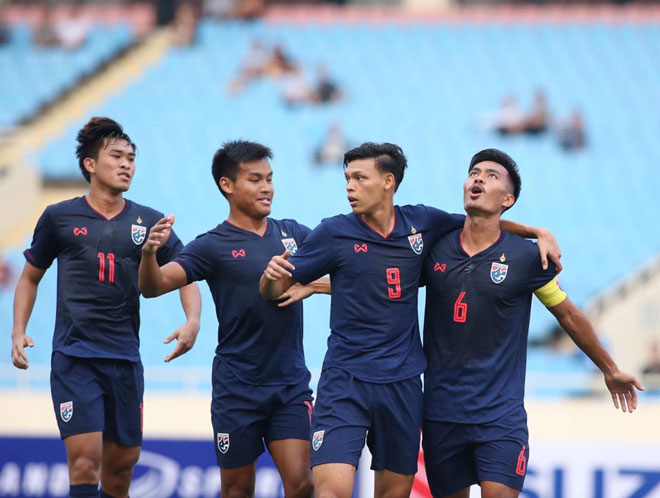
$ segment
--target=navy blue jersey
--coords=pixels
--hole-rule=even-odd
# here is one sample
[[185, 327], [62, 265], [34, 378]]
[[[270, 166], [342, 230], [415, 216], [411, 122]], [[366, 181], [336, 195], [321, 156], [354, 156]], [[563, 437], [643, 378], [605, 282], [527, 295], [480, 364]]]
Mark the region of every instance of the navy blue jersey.
[[425, 361], [419, 333], [417, 304], [418, 286], [422, 265], [428, 248], [444, 234], [462, 225], [465, 217], [451, 215], [439, 210], [421, 205], [395, 207], [395, 221], [393, 231], [385, 237], [373, 230], [356, 214], [341, 215], [326, 219], [312, 232], [290, 262], [297, 268], [292, 273], [296, 281], [306, 284], [326, 274], [330, 274], [332, 289], [330, 326], [331, 332], [323, 368], [336, 367], [346, 370], [360, 380], [380, 383], [393, 382], [413, 377], [424, 371]]
[[[36, 225], [31, 247], [24, 252], [26, 260], [38, 269], [48, 269], [56, 257], [58, 263], [57, 310], [52, 350], [79, 357], [125, 359], [139, 362], [139, 305], [138, 272], [142, 246], [147, 237], [150, 227], [163, 217], [163, 213], [127, 200], [123, 210], [112, 219], [108, 219], [91, 207], [85, 197], [77, 197], [47, 207]], [[167, 243], [157, 253], [159, 264], [164, 264], [174, 258], [183, 245], [173, 231]]]
[[294, 253], [311, 230], [293, 220], [275, 220], [269, 218], [264, 236], [237, 227], [226, 221], [186, 245], [176, 260], [187, 273], [188, 282], [206, 279], [213, 297], [219, 324], [216, 354], [221, 355], [225, 366], [241, 381], [251, 384], [269, 385], [296, 384], [309, 375], [305, 364], [302, 340], [303, 326], [302, 302], [278, 309], [276, 301], [265, 300], [259, 293], [259, 281], [271, 258], [284, 252], [285, 247]]
[[489, 423], [523, 404], [527, 341], [532, 293], [555, 278], [557, 268], [551, 263], [546, 271], [542, 269], [537, 245], [520, 237], [503, 232], [499, 240], [487, 249], [470, 258], [462, 248], [460, 241], [460, 229], [446, 236], [433, 247], [424, 264], [423, 281], [427, 287], [424, 332], [424, 344], [428, 365], [425, 375], [425, 418], [436, 421], [468, 423]]

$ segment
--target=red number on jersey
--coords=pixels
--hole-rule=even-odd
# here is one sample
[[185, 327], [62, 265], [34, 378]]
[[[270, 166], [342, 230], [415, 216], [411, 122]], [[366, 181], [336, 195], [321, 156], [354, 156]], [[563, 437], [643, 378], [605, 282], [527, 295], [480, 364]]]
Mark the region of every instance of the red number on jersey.
[[454, 321], [460, 323], [466, 322], [468, 305], [462, 301], [466, 294], [466, 291], [461, 291], [455, 303], [454, 310]]
[[[115, 267], [115, 257], [114, 253], [108, 253], [107, 255], [109, 271], [108, 272], [108, 283], [114, 283]], [[105, 264], [106, 254], [100, 251], [97, 255], [99, 259], [99, 267], [98, 282], [105, 282]]]
[[394, 267], [386, 269], [387, 284], [395, 287], [388, 287], [388, 297], [392, 299], [396, 299], [401, 297], [401, 293], [400, 274], [399, 268]]

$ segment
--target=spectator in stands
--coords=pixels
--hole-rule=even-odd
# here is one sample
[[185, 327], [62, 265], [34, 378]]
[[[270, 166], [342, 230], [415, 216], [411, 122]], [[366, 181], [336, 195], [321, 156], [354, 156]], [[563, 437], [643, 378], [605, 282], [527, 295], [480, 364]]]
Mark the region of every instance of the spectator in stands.
[[564, 122], [559, 124], [557, 128], [557, 136], [560, 146], [566, 151], [570, 151], [582, 149], [586, 146], [586, 134], [583, 113], [579, 110], [574, 110], [570, 117]]
[[296, 71], [297, 66], [289, 55], [285, 51], [283, 46], [278, 44], [273, 49], [269, 58], [264, 67], [264, 76], [275, 78], [278, 78]]
[[541, 134], [547, 131], [549, 123], [549, 112], [547, 106], [547, 100], [544, 92], [538, 89], [535, 94], [533, 107], [530, 113], [525, 117], [522, 131], [528, 134], [536, 135]]
[[200, 6], [198, 3], [192, 0], [181, 0], [178, 4], [174, 20], [172, 24], [171, 41], [173, 45], [182, 47], [191, 45], [195, 42]]
[[9, 27], [5, 20], [5, 15], [2, 2], [0, 2], [0, 45], [7, 43], [10, 39], [10, 32]]
[[311, 97], [313, 102], [323, 104], [333, 102], [341, 99], [342, 93], [339, 87], [335, 81], [333, 81], [328, 72], [326, 67], [322, 64], [319, 64], [317, 71], [317, 80], [316, 87]]
[[313, 161], [316, 166], [321, 166], [325, 164], [333, 164], [342, 165], [344, 153], [349, 149], [349, 144], [343, 132], [340, 124], [335, 122], [330, 124], [327, 129], [326, 134], [319, 146], [315, 149]]
[[268, 59], [268, 52], [262, 40], [258, 38], [252, 40], [248, 54], [243, 60], [237, 77], [232, 80], [229, 85], [229, 89], [230, 93], [238, 93], [254, 80], [263, 76]]
[[59, 41], [57, 35], [53, 18], [53, 10], [51, 5], [48, 2], [39, 12], [39, 17], [33, 36], [34, 44], [40, 47], [51, 47], [59, 45]]
[[262, 16], [265, 8], [265, 0], [206, 0], [204, 3], [204, 13], [210, 17], [223, 19], [227, 18], [242, 19], [254, 19]]
[[70, 5], [69, 9], [64, 18], [55, 24], [55, 33], [57, 45], [65, 49], [74, 50], [79, 48], [86, 43], [91, 26], [89, 20], [85, 18], [82, 6], [74, 4]]
[[285, 104], [290, 107], [297, 107], [309, 103], [314, 99], [315, 91], [309, 84], [302, 69], [296, 66], [291, 72], [284, 77], [283, 84], [282, 98]]
[[479, 126], [488, 130], [493, 130], [503, 135], [507, 135], [517, 133], [522, 129], [525, 116], [516, 99], [513, 95], [506, 95], [502, 100], [498, 110], [482, 116], [479, 120]]

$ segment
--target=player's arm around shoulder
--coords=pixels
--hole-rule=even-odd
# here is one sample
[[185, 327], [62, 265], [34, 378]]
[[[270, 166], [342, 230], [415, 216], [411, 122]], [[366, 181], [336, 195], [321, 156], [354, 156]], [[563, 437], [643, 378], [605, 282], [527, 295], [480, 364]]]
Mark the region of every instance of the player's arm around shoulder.
[[637, 408], [637, 390], [644, 390], [641, 384], [633, 375], [621, 371], [613, 359], [601, 344], [591, 323], [581, 310], [573, 303], [559, 287], [555, 279], [539, 289], [535, 293], [552, 314], [578, 347], [582, 350], [603, 373], [606, 385], [611, 394], [615, 407], [630, 412]]
[[548, 268], [548, 260], [551, 260], [556, 265], [558, 273], [562, 271], [563, 267], [560, 260], [562, 255], [561, 250], [557, 241], [552, 232], [546, 228], [530, 226], [516, 222], [502, 219], [500, 222], [500, 228], [509, 233], [525, 238], [537, 239], [537, 245], [541, 258], [541, 263], [544, 270]]
[[12, 332], [12, 345], [11, 356], [14, 366], [21, 369], [27, 369], [29, 361], [24, 350], [25, 347], [33, 347], [34, 343], [32, 338], [26, 335], [27, 324], [32, 311], [36, 298], [38, 286], [46, 270], [34, 266], [27, 261], [17, 283], [14, 299], [14, 318]]

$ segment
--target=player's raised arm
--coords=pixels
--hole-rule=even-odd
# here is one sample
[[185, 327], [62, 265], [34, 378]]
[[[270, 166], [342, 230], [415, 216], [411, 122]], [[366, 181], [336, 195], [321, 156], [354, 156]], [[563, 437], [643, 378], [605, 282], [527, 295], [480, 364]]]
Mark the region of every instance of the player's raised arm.
[[542, 267], [544, 270], [548, 268], [548, 259], [555, 263], [558, 272], [562, 271], [563, 267], [560, 260], [562, 254], [559, 246], [554, 236], [551, 231], [545, 228], [535, 227], [512, 221], [503, 219], [499, 221], [501, 229], [507, 232], [526, 238], [533, 238], [537, 239], [537, 243], [541, 258]]
[[174, 222], [174, 214], [158, 221], [151, 229], [147, 240], [142, 247], [142, 257], [140, 262], [138, 284], [140, 292], [147, 298], [156, 297], [187, 285], [187, 277], [185, 272], [179, 264], [171, 262], [160, 268], [157, 258], [157, 252], [160, 247], [164, 246], [168, 239]]
[[619, 406], [623, 412], [633, 412], [637, 407], [637, 390], [644, 390], [641, 384], [633, 375], [620, 371], [612, 358], [599, 341], [591, 323], [578, 307], [567, 298], [560, 303], [548, 308], [574, 342], [592, 361], [603, 373], [606, 385], [611, 394], [614, 405], [618, 410]]
[[276, 300], [286, 291], [296, 283], [292, 276], [291, 272], [296, 268], [288, 261], [290, 256], [290, 252], [287, 248], [282, 255], [277, 255], [272, 257], [261, 278], [259, 284], [259, 290], [263, 297], [270, 300]]
[[13, 311], [14, 315], [12, 334], [12, 345], [11, 356], [14, 366], [21, 369], [27, 369], [29, 361], [24, 350], [25, 347], [33, 347], [34, 343], [31, 337], [26, 335], [26, 330], [28, 321], [33, 309], [36, 298], [38, 286], [46, 270], [38, 268], [26, 262], [22, 273], [16, 286]]

